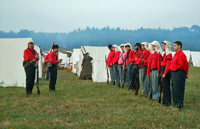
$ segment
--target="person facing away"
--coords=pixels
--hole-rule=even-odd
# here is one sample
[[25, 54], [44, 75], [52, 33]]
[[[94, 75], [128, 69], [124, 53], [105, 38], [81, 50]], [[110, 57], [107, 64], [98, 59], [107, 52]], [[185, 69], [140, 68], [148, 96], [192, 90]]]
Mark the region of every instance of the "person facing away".
[[58, 64], [62, 61], [60, 60], [58, 60], [58, 56], [57, 54], [59, 49], [58, 45], [53, 45], [53, 49], [52, 47], [53, 51], [50, 53], [49, 54], [48, 61], [50, 64], [49, 68], [50, 74], [49, 90], [50, 91], [55, 91], [55, 87], [57, 79], [57, 68]]
[[186, 78], [188, 78], [188, 75], [189, 63], [188, 63], [186, 55], [183, 53], [182, 48], [182, 43], [179, 41], [175, 41], [173, 47], [174, 51], [176, 52], [172, 59], [170, 63], [170, 67], [172, 80], [172, 88], [173, 104], [173, 108], [174, 110], [179, 109], [179, 110], [183, 108], [184, 104], [184, 100], [185, 84]]
[[151, 77], [152, 93], [152, 99], [154, 100], [158, 100], [159, 96], [158, 80], [158, 73], [160, 69], [160, 65], [162, 58], [162, 54], [161, 56], [162, 50], [160, 44], [158, 41], [153, 41], [152, 44], [152, 50], [154, 51], [152, 55], [151, 53], [150, 60], [148, 63], [147, 73], [149, 77], [150, 75]]
[[32, 95], [32, 91], [34, 86], [35, 76], [36, 67], [36, 63], [39, 59], [39, 57], [37, 53], [34, 48], [34, 43], [32, 39], [28, 44], [28, 48], [24, 50], [24, 66], [27, 64], [27, 63], [31, 63], [31, 64], [23, 68], [25, 69], [26, 77], [26, 94], [28, 95]]
[[79, 78], [82, 79], [92, 79], [92, 65], [91, 61], [93, 60], [92, 56], [91, 58], [88, 52], [85, 54], [85, 57], [83, 59], [81, 67], [82, 65], [82, 72]]
[[118, 86], [119, 81], [119, 77], [118, 64], [119, 57], [121, 52], [118, 50], [118, 46], [117, 45], [113, 45], [113, 49], [115, 52], [114, 56], [113, 57], [113, 67], [114, 73], [115, 83], [116, 81], [115, 85]]
[[106, 61], [106, 63], [109, 69], [110, 73], [111, 80], [111, 84], [113, 85], [115, 81], [114, 74], [113, 65], [112, 61], [113, 63], [113, 59], [115, 52], [113, 49], [112, 45], [110, 44], [109, 43], [108, 48], [110, 51], [110, 52]]
[[170, 82], [171, 78], [170, 63], [172, 58], [171, 47], [171, 42], [165, 40], [165, 41], [162, 42], [162, 47], [165, 52], [163, 56], [163, 58], [161, 62], [162, 76], [162, 87], [163, 93], [162, 104], [166, 106], [169, 106], [171, 103], [171, 95]]

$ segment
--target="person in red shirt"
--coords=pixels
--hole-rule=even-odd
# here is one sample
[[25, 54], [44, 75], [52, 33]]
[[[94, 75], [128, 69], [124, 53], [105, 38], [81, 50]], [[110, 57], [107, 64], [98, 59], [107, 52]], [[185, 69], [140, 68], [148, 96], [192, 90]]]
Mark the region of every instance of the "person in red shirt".
[[53, 51], [50, 53], [49, 54], [48, 61], [51, 65], [52, 66], [48, 68], [50, 68], [50, 80], [49, 87], [49, 91], [55, 91], [55, 87], [57, 79], [57, 66], [61, 61], [62, 60], [58, 60], [58, 58], [57, 54], [59, 49], [58, 45], [53, 45], [53, 49], [52, 47]]
[[132, 88], [131, 85], [130, 80], [131, 82], [132, 68], [131, 64], [131, 60], [133, 57], [135, 52], [132, 50], [132, 47], [130, 43], [126, 43], [125, 45], [125, 49], [126, 53], [124, 56], [124, 58], [126, 61], [127, 66], [124, 66], [124, 72], [126, 68], [127, 69], [126, 74], [126, 85], [129, 90], [129, 87]]
[[140, 86], [139, 81], [139, 67], [136, 63], [136, 60], [141, 57], [142, 53], [141, 48], [141, 44], [139, 43], [135, 43], [137, 44], [133, 46], [135, 46], [136, 53], [135, 51], [133, 58], [131, 59], [132, 71], [132, 75], [131, 79], [132, 77], [131, 85], [131, 89], [136, 90], [137, 85], [138, 83], [138, 90]]
[[175, 52], [176, 52], [172, 59], [170, 63], [170, 67], [172, 79], [172, 87], [173, 105], [173, 109], [177, 109], [174, 107], [177, 107], [178, 109], [182, 109], [184, 105], [184, 101], [185, 83], [187, 77], [188, 79], [188, 75], [189, 63], [188, 63], [186, 55], [184, 54], [181, 48], [182, 48], [182, 43], [180, 41], [176, 41], [175, 43], [174, 41], [174, 45], [173, 47]]
[[[35, 76], [36, 67], [35, 65], [36, 63], [39, 59], [39, 57], [35, 49], [34, 48], [34, 43], [32, 39], [28, 44], [28, 48], [24, 50], [24, 67], [26, 75], [26, 94], [28, 95], [32, 95], [32, 91], [34, 86]], [[27, 65], [25, 68], [25, 64], [28, 64], [26, 63], [30, 63], [30, 65]]]
[[141, 57], [136, 59], [136, 63], [140, 68], [139, 72], [139, 76], [141, 84], [142, 89], [142, 93], [144, 96], [145, 90], [145, 86], [144, 86], [146, 75], [147, 63], [145, 66], [144, 64], [144, 60], [147, 60], [150, 54], [151, 53], [147, 50], [148, 48], [148, 42], [142, 42], [142, 46], [141, 47], [142, 51], [143, 51], [141, 56], [139, 56]]
[[151, 76], [152, 92], [152, 99], [154, 100], [158, 100], [159, 96], [158, 85], [158, 73], [160, 69], [160, 63], [162, 62], [160, 62], [162, 59], [162, 54], [161, 56], [162, 50], [160, 44], [158, 41], [153, 41], [152, 44], [152, 50], [154, 51], [153, 54], [150, 55], [150, 58], [148, 63], [147, 74], [149, 76]]
[[119, 57], [121, 52], [118, 50], [118, 46], [117, 45], [113, 45], [113, 49], [115, 52], [113, 59], [113, 68], [114, 72], [115, 82], [116, 82], [115, 84], [117, 87], [119, 82], [120, 84], [119, 80], [119, 76], [118, 63]]
[[108, 48], [110, 51], [110, 52], [106, 61], [106, 63], [108, 66], [110, 73], [111, 80], [111, 84], [115, 85], [115, 81], [113, 67], [113, 59], [115, 52], [113, 49], [112, 45], [110, 44], [109, 43]]
[[162, 104], [166, 106], [169, 106], [171, 103], [171, 91], [170, 86], [171, 72], [169, 68], [170, 68], [170, 63], [172, 58], [171, 47], [171, 42], [167, 41], [163, 41], [162, 43], [162, 47], [165, 52], [163, 56], [163, 60], [161, 61], [162, 73], [162, 83], [163, 95]]

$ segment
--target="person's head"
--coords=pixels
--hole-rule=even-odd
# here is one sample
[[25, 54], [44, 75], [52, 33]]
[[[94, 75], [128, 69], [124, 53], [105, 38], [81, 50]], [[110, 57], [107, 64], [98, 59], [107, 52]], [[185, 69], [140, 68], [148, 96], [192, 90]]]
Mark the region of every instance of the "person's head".
[[148, 47], [148, 42], [142, 42], [141, 50], [142, 49], [144, 52]]
[[175, 52], [176, 51], [177, 52], [182, 49], [182, 43], [179, 41], [175, 41], [174, 44], [173, 48]]
[[166, 43], [162, 42], [162, 48], [164, 52], [166, 49]]
[[115, 51], [115, 47], [112, 47], [112, 50]]
[[139, 43], [135, 43], [137, 44], [133, 46], [135, 46], [135, 50], [137, 50], [141, 49], [141, 44]]
[[152, 46], [152, 50], [156, 51], [155, 50], [155, 47], [157, 46], [153, 45]]
[[56, 54], [57, 53], [59, 49], [58, 45], [53, 45], [53, 50]]
[[87, 57], [89, 57], [89, 53], [87, 51], [86, 56]]
[[34, 47], [34, 41], [32, 39], [30, 42], [29, 40], [28, 47], [29, 49], [33, 49]]
[[121, 44], [120, 47], [122, 51], [123, 53], [124, 51], [124, 44]]
[[112, 50], [112, 45], [110, 44], [109, 43], [108, 48], [111, 52]]
[[127, 51], [131, 50], [131, 44], [130, 43], [126, 43], [125, 46], [125, 50]]

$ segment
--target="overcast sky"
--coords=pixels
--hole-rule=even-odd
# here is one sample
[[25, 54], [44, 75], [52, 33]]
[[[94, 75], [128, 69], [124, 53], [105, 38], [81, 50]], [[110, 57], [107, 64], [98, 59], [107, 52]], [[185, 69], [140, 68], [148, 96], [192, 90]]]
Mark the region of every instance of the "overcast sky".
[[79, 28], [83, 29], [87, 27], [93, 27], [100, 28], [108, 26], [112, 28], [120, 27], [126, 29], [137, 29], [141, 27], [148, 28], [156, 28], [160, 27], [162, 28], [171, 29], [182, 26], [190, 27], [193, 25], [200, 25], [200, 0], [0, 0], [0, 30], [7, 32], [11, 30], [17, 32], [22, 29], [33, 30], [37, 32], [67, 32], [72, 31]]

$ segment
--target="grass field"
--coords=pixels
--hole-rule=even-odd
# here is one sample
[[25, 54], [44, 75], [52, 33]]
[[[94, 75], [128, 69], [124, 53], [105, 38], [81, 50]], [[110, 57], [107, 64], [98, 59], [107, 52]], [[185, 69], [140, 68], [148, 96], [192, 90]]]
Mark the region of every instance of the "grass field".
[[25, 88], [0, 88], [0, 128], [16, 129], [31, 128], [39, 128], [41, 129], [46, 128], [50, 129], [57, 128], [120, 128], [118, 129], [127, 128], [196, 128], [200, 128], [200, 68], [190, 67], [189, 72], [189, 80], [187, 78], [184, 104], [185, 104], [184, 108], [180, 111], [173, 111], [170, 107], [166, 107], [160, 104], [156, 101], [149, 100], [142, 97], [140, 90], [138, 96], [135, 96], [133, 91], [127, 91], [127, 89], [119, 89], [118, 87], [111, 85], [106, 85], [106, 83], [93, 83], [92, 81], [84, 80], [80, 80], [72, 73], [61, 70], [58, 71], [58, 78], [56, 88], [56, 92], [49, 92], [48, 87], [48, 82], [43, 79], [40, 80], [40, 85], [41, 95], [37, 95], [36, 91], [36, 87], [34, 87], [33, 94], [32, 96], [25, 96]]

